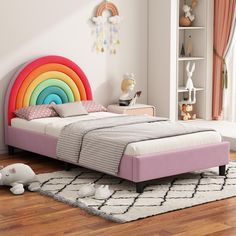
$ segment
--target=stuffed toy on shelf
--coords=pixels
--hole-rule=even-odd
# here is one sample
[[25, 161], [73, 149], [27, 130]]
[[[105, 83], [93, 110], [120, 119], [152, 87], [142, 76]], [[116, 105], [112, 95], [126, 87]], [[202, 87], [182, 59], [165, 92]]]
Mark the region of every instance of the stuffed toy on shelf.
[[180, 109], [181, 113], [180, 115], [182, 120], [186, 121], [188, 120], [192, 120], [196, 119], [196, 114], [193, 114], [193, 105], [191, 104], [180, 103]]

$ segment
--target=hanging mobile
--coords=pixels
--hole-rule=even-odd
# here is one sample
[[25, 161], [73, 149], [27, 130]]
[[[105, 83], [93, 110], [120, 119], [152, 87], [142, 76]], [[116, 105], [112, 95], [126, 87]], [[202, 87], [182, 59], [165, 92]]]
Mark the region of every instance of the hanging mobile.
[[[109, 50], [111, 54], [116, 54], [116, 47], [120, 44], [119, 31], [119, 27], [121, 20], [117, 7], [112, 3], [107, 1], [105, 1], [99, 5], [96, 11], [96, 16], [91, 19], [95, 23], [96, 27], [96, 34], [95, 47], [97, 52], [104, 52], [107, 50]], [[105, 10], [107, 10], [111, 12], [111, 16], [107, 20], [106, 17], [102, 15]], [[109, 23], [109, 30], [107, 30], [108, 25]]]

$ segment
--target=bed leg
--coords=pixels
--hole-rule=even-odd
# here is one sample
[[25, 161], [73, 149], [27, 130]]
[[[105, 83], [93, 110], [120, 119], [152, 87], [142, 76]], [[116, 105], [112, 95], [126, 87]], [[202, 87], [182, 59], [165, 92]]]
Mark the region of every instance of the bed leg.
[[219, 175], [221, 176], [225, 176], [226, 168], [226, 167], [224, 164], [223, 166], [219, 166]]
[[136, 183], [136, 192], [139, 193], [143, 193], [145, 186], [145, 182], [138, 182], [140, 183]]
[[12, 146], [8, 146], [8, 155], [14, 155], [15, 148]]
[[64, 165], [64, 169], [67, 171], [69, 171], [71, 169], [72, 165], [70, 163], [66, 163], [65, 161]]

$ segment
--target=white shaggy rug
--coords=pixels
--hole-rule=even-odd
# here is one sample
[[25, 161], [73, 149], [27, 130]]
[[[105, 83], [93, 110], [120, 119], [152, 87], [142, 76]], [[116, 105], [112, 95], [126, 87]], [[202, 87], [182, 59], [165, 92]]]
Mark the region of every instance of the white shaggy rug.
[[[218, 176], [218, 168], [215, 168], [200, 172], [195, 172], [153, 181], [151, 185], [147, 186], [142, 194], [135, 193], [135, 184], [118, 178], [106, 175], [93, 171], [82, 168], [78, 168], [67, 171], [62, 171], [38, 175], [39, 179], [42, 183], [40, 192], [45, 195], [51, 196], [57, 200], [82, 208], [89, 212], [106, 218], [110, 220], [123, 223], [171, 211], [185, 208], [234, 196], [236, 196], [236, 162], [231, 162], [228, 167], [226, 177]], [[83, 198], [78, 198], [77, 193], [80, 187], [92, 182], [98, 186], [104, 184], [108, 184], [114, 193], [107, 200], [97, 200], [93, 197]]]

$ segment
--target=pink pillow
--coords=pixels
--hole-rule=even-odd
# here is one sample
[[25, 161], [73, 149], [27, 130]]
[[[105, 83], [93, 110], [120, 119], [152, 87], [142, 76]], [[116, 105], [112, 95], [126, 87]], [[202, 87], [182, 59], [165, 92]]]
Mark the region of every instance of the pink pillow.
[[107, 112], [107, 110], [103, 105], [95, 103], [94, 101], [82, 101], [82, 104], [87, 111], [88, 113], [97, 112]]
[[52, 107], [52, 105], [34, 105], [36, 106], [32, 106], [21, 108], [19, 109], [14, 112], [16, 116], [23, 119], [30, 120], [49, 117], [54, 117], [58, 116], [58, 115]]

